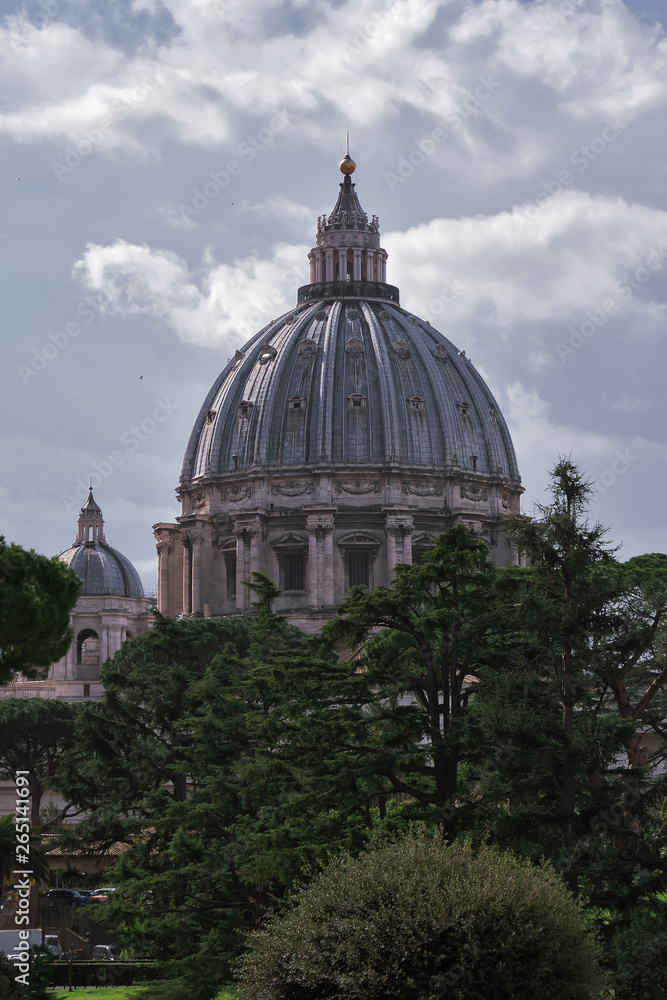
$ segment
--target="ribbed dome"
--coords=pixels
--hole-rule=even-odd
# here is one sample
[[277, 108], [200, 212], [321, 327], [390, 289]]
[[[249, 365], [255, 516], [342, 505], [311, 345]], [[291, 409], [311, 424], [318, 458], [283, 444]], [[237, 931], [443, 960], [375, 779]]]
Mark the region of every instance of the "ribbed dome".
[[75, 571], [83, 581], [81, 596], [110, 595], [133, 598], [144, 598], [144, 592], [141, 582], [136, 570], [128, 558], [108, 545], [96, 542], [85, 542], [65, 550], [57, 556]]
[[[437, 467], [445, 471], [466, 468], [516, 482], [520, 481], [509, 431], [493, 397], [478, 372], [455, 346], [426, 322], [406, 313], [396, 302], [375, 298], [339, 298], [328, 301], [304, 302], [251, 339], [224, 370], [209, 393], [193, 430], [183, 466], [183, 482], [253, 468], [269, 469], [325, 463], [372, 466]], [[381, 294], [382, 286], [375, 285], [372, 290]]]
[[95, 502], [91, 486], [89, 496], [79, 512], [77, 537], [71, 547], [59, 553], [56, 557], [74, 569], [83, 582], [80, 596], [118, 596], [130, 598], [144, 598], [143, 587], [137, 572], [129, 559], [106, 543], [104, 536], [104, 522], [101, 509]]

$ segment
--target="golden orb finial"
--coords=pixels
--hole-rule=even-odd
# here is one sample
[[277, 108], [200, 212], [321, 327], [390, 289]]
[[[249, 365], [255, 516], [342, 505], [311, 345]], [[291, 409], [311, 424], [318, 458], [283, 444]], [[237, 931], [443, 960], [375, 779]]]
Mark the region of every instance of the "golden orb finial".
[[344, 159], [340, 162], [339, 167], [340, 172], [346, 175], [351, 175], [355, 171], [356, 167], [356, 163], [352, 159], [348, 152]]

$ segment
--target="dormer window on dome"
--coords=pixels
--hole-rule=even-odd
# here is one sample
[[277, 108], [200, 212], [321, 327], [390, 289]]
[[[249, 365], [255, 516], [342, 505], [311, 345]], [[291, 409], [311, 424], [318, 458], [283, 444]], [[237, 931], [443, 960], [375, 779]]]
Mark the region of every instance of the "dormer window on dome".
[[354, 411], [359, 411], [366, 408], [367, 401], [367, 397], [360, 393], [353, 393], [348, 396], [349, 407]]
[[237, 405], [237, 410], [239, 418], [244, 418], [249, 416], [253, 406], [252, 402], [245, 400], [241, 400]]
[[260, 364], [265, 364], [271, 361], [276, 355], [276, 348], [269, 344], [264, 344], [260, 352], [259, 360]]
[[357, 338], [350, 338], [345, 345], [345, 349], [346, 353], [353, 357], [361, 356], [365, 350], [364, 346], [361, 340]]
[[305, 411], [306, 403], [307, 401], [305, 397], [296, 395], [288, 398], [288, 409], [292, 411]]

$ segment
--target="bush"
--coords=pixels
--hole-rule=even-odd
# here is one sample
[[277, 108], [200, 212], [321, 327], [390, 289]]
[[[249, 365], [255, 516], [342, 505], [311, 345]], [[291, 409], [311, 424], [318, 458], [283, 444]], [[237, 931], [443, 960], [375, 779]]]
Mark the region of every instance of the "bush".
[[22, 1000], [23, 994], [20, 987], [15, 978], [17, 974], [15, 966], [6, 958], [5, 954], [0, 952], [0, 997], [4, 1000]]
[[614, 989], [615, 1000], [656, 1000], [667, 997], [667, 915], [664, 904], [657, 913], [635, 911], [631, 926], [617, 930], [611, 942], [611, 963], [613, 970], [612, 982]]
[[398, 840], [376, 844], [356, 859], [344, 858], [331, 863], [312, 883], [295, 896], [283, 917], [269, 919], [266, 929], [250, 934], [250, 949], [239, 965], [240, 996], [246, 1000], [432, 1000], [589, 1000], [600, 995], [602, 980], [599, 963], [600, 950], [581, 908], [551, 869], [539, 869], [489, 847], [475, 851], [468, 845], [446, 846], [440, 839], [412, 833]]

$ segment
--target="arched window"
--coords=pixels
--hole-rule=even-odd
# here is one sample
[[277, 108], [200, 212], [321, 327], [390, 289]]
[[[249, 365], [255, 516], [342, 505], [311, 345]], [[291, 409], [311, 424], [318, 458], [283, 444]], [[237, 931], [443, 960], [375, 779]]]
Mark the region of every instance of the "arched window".
[[100, 648], [100, 641], [96, 632], [91, 629], [85, 629], [77, 636], [77, 664], [85, 666], [95, 666], [99, 665]]

